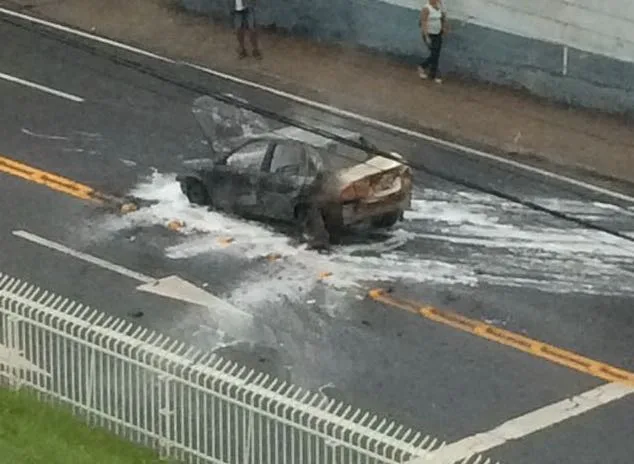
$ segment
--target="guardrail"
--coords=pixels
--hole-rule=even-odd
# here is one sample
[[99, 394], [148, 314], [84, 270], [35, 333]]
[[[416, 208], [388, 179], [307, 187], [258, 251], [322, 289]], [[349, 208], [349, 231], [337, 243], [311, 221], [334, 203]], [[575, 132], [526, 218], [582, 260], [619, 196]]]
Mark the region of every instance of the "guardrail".
[[[159, 450], [162, 456], [174, 458], [187, 462], [225, 464], [311, 463], [320, 464], [374, 463], [395, 464], [430, 455], [445, 444], [374, 415], [248, 369], [214, 355], [203, 353], [180, 342], [105, 314], [22, 281], [0, 273], [0, 376], [16, 389], [25, 387], [35, 390], [41, 397], [70, 405], [75, 413], [130, 440]], [[461, 462], [492, 463], [481, 456], [474, 456]]]

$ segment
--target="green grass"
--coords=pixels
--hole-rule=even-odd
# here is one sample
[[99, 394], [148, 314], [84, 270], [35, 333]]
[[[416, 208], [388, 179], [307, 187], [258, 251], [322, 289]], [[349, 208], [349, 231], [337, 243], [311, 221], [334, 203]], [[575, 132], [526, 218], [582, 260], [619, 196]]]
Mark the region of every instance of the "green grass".
[[159, 459], [157, 454], [149, 450], [120, 439], [104, 430], [90, 427], [64, 408], [52, 405], [41, 401], [34, 395], [24, 391], [16, 392], [0, 387], [0, 464], [133, 464], [151, 464], [166, 463]]

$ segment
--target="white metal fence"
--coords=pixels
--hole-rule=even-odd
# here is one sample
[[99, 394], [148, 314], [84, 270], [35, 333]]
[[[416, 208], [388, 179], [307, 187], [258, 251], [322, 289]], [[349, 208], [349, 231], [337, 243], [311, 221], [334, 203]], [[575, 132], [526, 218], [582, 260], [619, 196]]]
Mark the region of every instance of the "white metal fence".
[[[400, 463], [438, 451], [445, 444], [374, 415], [334, 401], [240, 366], [211, 354], [206, 354], [154, 332], [133, 325], [0, 273], [0, 376], [17, 388], [26, 387], [37, 390], [44, 398], [58, 400], [72, 407], [75, 413], [128, 439], [159, 450], [162, 454], [185, 462], [231, 464], [297, 464]], [[461, 462], [491, 463], [478, 455]]]

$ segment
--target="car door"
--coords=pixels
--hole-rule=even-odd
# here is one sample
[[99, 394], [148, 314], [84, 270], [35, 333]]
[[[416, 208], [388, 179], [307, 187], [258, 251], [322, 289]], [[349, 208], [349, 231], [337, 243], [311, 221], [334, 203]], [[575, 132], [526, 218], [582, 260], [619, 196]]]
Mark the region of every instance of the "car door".
[[299, 142], [288, 140], [276, 142], [272, 148], [266, 161], [263, 166], [263, 171], [259, 187], [259, 205], [272, 218], [287, 221], [293, 219], [296, 205], [302, 194], [305, 187], [312, 177], [304, 145]]
[[272, 148], [272, 143], [264, 138], [247, 142], [236, 149], [226, 158], [222, 164], [216, 165], [212, 173], [212, 177], [205, 183], [210, 187], [212, 203], [218, 208], [240, 214], [254, 214], [258, 212], [258, 191], [260, 178], [262, 174], [263, 164]]

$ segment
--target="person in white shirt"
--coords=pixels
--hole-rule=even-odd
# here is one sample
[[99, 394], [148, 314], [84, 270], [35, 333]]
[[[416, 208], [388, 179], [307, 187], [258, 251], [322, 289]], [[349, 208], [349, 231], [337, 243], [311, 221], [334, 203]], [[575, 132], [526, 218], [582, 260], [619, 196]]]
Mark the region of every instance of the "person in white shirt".
[[250, 39], [253, 51], [253, 56], [259, 60], [262, 56], [258, 46], [258, 41], [255, 17], [255, 0], [227, 0], [229, 9], [233, 20], [234, 26], [236, 30], [239, 47], [238, 52], [239, 58], [244, 58], [248, 55], [245, 46], [245, 30], [249, 30]]
[[446, 13], [444, 6], [440, 0], [427, 0], [420, 13], [420, 22], [422, 37], [430, 51], [430, 55], [419, 66], [419, 76], [424, 79], [429, 77], [438, 83], [442, 82], [438, 72], [439, 68], [439, 61], [442, 44], [442, 39], [447, 30]]

